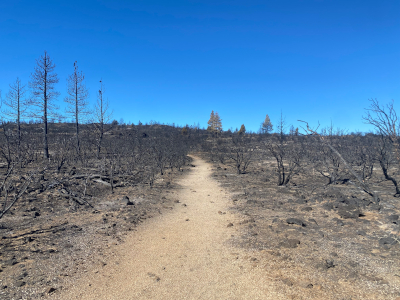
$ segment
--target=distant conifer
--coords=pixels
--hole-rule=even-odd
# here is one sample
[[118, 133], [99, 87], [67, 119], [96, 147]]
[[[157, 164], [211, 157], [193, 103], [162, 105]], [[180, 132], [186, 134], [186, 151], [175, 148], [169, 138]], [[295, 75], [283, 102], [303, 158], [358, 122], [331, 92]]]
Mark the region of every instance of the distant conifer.
[[264, 121], [261, 125], [261, 132], [264, 133], [268, 133], [272, 132], [273, 128], [273, 126], [268, 115], [269, 114], [267, 114]]
[[208, 122], [208, 126], [207, 130], [209, 131], [216, 132], [222, 132], [222, 121], [218, 113], [218, 112], [211, 111], [210, 118]]
[[245, 134], [246, 130], [245, 126], [246, 125], [242, 124], [238, 133], [240, 135]]

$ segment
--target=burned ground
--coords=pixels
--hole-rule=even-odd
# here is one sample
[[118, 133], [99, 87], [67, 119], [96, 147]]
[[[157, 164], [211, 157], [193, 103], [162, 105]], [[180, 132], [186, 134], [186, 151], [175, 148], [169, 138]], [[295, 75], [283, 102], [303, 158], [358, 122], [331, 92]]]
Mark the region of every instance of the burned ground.
[[[41, 143], [33, 134], [26, 144], [35, 142], [34, 147], [27, 147], [25, 156], [13, 156], [13, 152], [4, 153], [15, 165], [15, 172], [7, 179], [11, 184], [2, 187], [2, 202], [7, 194], [16, 195], [27, 178], [28, 170], [36, 169], [35, 177], [12, 208], [0, 220], [0, 294], [2, 299], [33, 299], [50, 295], [79, 278], [83, 281], [86, 272], [97, 272], [113, 254], [113, 245], [123, 243], [124, 237], [146, 218], [154, 217], [173, 208], [177, 189], [176, 181], [191, 168], [188, 152], [195, 153], [214, 165], [213, 178], [232, 194], [230, 211], [236, 215], [236, 221], [227, 224], [227, 230], [239, 228], [240, 234], [233, 234], [230, 244], [248, 251], [248, 263], [265, 269], [266, 275], [277, 284], [274, 288], [294, 299], [395, 299], [400, 296], [399, 222], [400, 208], [393, 180], [399, 174], [393, 149], [386, 140], [382, 145], [380, 137], [330, 136], [332, 144], [362, 179], [358, 181], [331, 150], [314, 138], [286, 137], [284, 141], [275, 136], [216, 134], [191, 130], [183, 132], [179, 129], [156, 126], [111, 128], [105, 139], [102, 155], [96, 158], [89, 131], [82, 145], [83, 151], [78, 159], [70, 140], [58, 140], [54, 137], [51, 163], [45, 165], [38, 153]], [[2, 181], [10, 168], [5, 161], [2, 165]], [[8, 143], [10, 149], [17, 144]]]
[[[135, 231], [137, 226], [146, 219], [159, 215], [173, 209], [175, 202], [175, 194], [178, 187], [174, 182], [186, 173], [190, 166], [181, 171], [169, 172], [162, 176], [157, 177], [152, 187], [146, 184], [139, 184], [135, 186], [117, 188], [114, 194], [109, 193], [109, 188], [100, 183], [93, 183], [93, 187], [98, 191], [98, 195], [91, 200], [92, 207], [86, 204], [80, 205], [73, 200], [63, 196], [56, 190], [49, 190], [45, 191], [35, 190], [30, 193], [26, 200], [22, 200], [15, 205], [9, 214], [0, 221], [0, 233], [2, 237], [0, 244], [1, 299], [34, 299], [42, 297], [61, 289], [63, 285], [77, 277], [84, 277], [84, 273], [107, 264], [108, 257], [113, 256], [113, 246], [123, 242], [126, 235], [129, 231]], [[76, 179], [76, 184], [83, 184]]]
[[[373, 202], [373, 198], [364, 192], [345, 182], [327, 185], [323, 177], [314, 176], [311, 181], [303, 172], [293, 178], [291, 184], [279, 187], [276, 183], [276, 160], [271, 159], [254, 159], [246, 174], [238, 174], [235, 164], [228, 161], [223, 164], [214, 160], [214, 178], [231, 193], [231, 210], [238, 216], [238, 222], [228, 225], [240, 229], [241, 234], [232, 238], [230, 243], [250, 251], [249, 260], [256, 265], [264, 267], [267, 275], [275, 281], [283, 283], [279, 286], [288, 296], [293, 295], [294, 299], [320, 298], [329, 299], [396, 299], [400, 294], [400, 269], [399, 220], [400, 208], [398, 198], [393, 196], [393, 185], [378, 179], [379, 185], [374, 185], [374, 189], [378, 189], [381, 200], [379, 205]], [[206, 159], [210, 159], [210, 155], [202, 155]]]

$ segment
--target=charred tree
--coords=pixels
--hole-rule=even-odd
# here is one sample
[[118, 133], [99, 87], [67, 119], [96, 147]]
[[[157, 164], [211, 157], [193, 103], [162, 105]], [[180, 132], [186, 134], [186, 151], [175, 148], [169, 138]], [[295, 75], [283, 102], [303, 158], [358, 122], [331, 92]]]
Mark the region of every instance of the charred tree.
[[81, 150], [80, 144], [79, 127], [80, 120], [83, 116], [88, 114], [87, 108], [88, 104], [87, 99], [89, 95], [88, 91], [84, 82], [85, 77], [83, 73], [78, 71], [78, 66], [75, 60], [74, 67], [74, 73], [69, 76], [67, 80], [67, 91], [68, 95], [65, 99], [65, 102], [68, 103], [68, 107], [66, 111], [67, 114], [73, 117], [75, 123], [76, 137], [76, 150], [79, 157]]
[[43, 56], [36, 60], [36, 66], [33, 73], [31, 75], [31, 80], [28, 84], [32, 90], [33, 97], [31, 101], [31, 104], [36, 107], [36, 112], [34, 112], [33, 116], [40, 119], [43, 123], [43, 155], [44, 159], [49, 159], [48, 138], [48, 119], [51, 114], [55, 114], [55, 109], [57, 108], [54, 104], [54, 102], [57, 98], [59, 94], [55, 89], [55, 84], [59, 82], [58, 76], [54, 71], [55, 65], [50, 58], [47, 52], [45, 51]]

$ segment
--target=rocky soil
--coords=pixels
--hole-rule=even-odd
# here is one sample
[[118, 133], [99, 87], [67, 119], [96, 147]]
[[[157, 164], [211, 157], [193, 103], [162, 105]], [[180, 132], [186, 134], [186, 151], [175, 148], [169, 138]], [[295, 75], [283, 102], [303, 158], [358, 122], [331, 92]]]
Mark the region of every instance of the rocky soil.
[[[311, 182], [306, 178], [295, 176], [289, 186], [280, 187], [275, 184], [274, 161], [254, 161], [248, 173], [238, 175], [233, 167], [228, 164], [213, 164], [212, 169], [212, 178], [218, 181], [223, 195], [227, 190], [228, 205], [208, 217], [215, 219], [220, 217], [227, 218], [224, 224], [224, 231], [229, 238], [225, 243], [238, 250], [223, 258], [225, 270], [238, 267], [250, 282], [260, 282], [263, 294], [274, 295], [271, 299], [400, 299], [400, 247], [399, 243], [400, 209], [399, 199], [393, 196], [393, 187], [383, 180], [375, 185], [382, 201], [378, 205], [365, 193], [346, 183], [327, 185], [323, 181]], [[81, 285], [90, 275], [107, 272], [110, 261], [119, 261], [116, 245], [123, 245], [129, 232], [138, 230], [137, 225], [145, 220], [159, 215], [176, 207], [182, 210], [184, 201], [178, 204], [180, 186], [176, 183], [183, 178], [193, 166], [187, 166], [184, 172], [171, 173], [158, 178], [153, 188], [143, 185], [128, 187], [119, 187], [113, 195], [100, 183], [92, 193], [97, 193], [92, 207], [86, 204], [81, 205], [51, 190], [32, 190], [24, 202], [20, 202], [0, 223], [0, 299], [34, 299], [61, 296], [63, 291], [79, 279]], [[164, 280], [152, 270], [147, 277], [151, 279], [151, 287]], [[190, 224], [195, 224], [195, 210], [193, 217], [181, 221], [188, 226], [185, 232], [190, 234]], [[207, 155], [197, 154], [207, 160]], [[196, 191], [188, 190], [193, 195]], [[188, 266], [188, 272], [193, 270]]]
[[379, 184], [380, 204], [375, 204], [367, 194], [346, 183], [331, 185], [322, 182], [309, 182], [308, 178], [295, 177], [290, 186], [277, 186], [275, 182], [274, 161], [255, 161], [247, 174], [238, 175], [233, 167], [228, 164], [214, 164], [213, 176], [225, 188], [231, 192], [232, 210], [242, 217], [242, 221], [230, 225], [241, 230], [240, 237], [232, 239], [233, 244], [253, 252], [256, 258], [273, 275], [274, 279], [286, 285], [287, 295], [298, 295], [292, 299], [304, 299], [313, 298], [312, 290], [322, 291], [325, 299], [400, 299], [400, 247], [399, 243], [400, 219], [400, 206], [399, 199], [393, 196], [393, 186], [384, 181]]
[[[128, 232], [135, 231], [137, 226], [146, 219], [159, 215], [174, 208], [174, 195], [177, 189], [176, 180], [185, 174], [191, 166], [186, 166], [182, 172], [173, 172], [157, 177], [153, 187], [143, 184], [126, 187], [117, 187], [112, 195], [109, 187], [102, 182], [93, 181], [88, 192], [94, 195], [90, 203], [78, 203], [69, 195], [65, 195], [63, 190], [58, 188], [50, 189], [35, 187], [28, 189], [28, 195], [14, 206], [11, 211], [0, 220], [0, 299], [4, 300], [15, 299], [38, 299], [52, 294], [61, 289], [64, 285], [78, 277], [84, 277], [84, 274], [95, 267], [106, 266], [108, 260], [113, 254], [113, 246], [123, 243]], [[82, 184], [78, 179], [70, 181], [71, 185]], [[44, 181], [51, 182], [51, 178]], [[72, 171], [71, 176], [77, 171]]]

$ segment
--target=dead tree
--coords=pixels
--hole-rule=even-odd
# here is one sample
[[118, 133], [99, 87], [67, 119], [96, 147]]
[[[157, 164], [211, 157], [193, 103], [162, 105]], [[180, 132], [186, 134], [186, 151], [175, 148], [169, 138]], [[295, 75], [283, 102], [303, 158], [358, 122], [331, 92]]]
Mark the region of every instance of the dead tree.
[[286, 120], [281, 111], [281, 113], [279, 121], [277, 127], [277, 133], [280, 135], [280, 139], [283, 140], [285, 136], [286, 128], [287, 130], [287, 125]]
[[282, 186], [287, 185], [295, 174], [297, 174], [301, 167], [301, 161], [303, 157], [304, 153], [304, 147], [299, 143], [292, 141], [283, 141], [282, 137], [280, 134], [276, 137], [269, 138], [266, 142], [266, 148], [275, 159], [277, 164], [277, 168], [278, 180], [277, 185]]
[[[399, 143], [398, 138], [399, 140], [397, 129], [398, 131], [399, 125], [398, 118], [392, 102], [388, 104], [386, 108], [381, 106], [377, 100], [372, 99], [371, 102], [370, 108], [366, 109], [368, 115], [363, 116], [363, 120], [368, 124], [373, 125], [380, 135], [387, 136], [391, 142], [395, 145], [397, 154], [398, 154]], [[400, 156], [397, 155], [398, 160], [400, 161]]]
[[68, 115], [72, 116], [75, 122], [76, 134], [76, 148], [78, 156], [80, 155], [80, 143], [79, 128], [79, 124], [81, 117], [88, 114], [87, 108], [88, 104], [87, 99], [89, 95], [86, 86], [84, 82], [85, 77], [83, 73], [78, 71], [77, 63], [75, 60], [74, 67], [74, 73], [69, 76], [67, 80], [67, 91], [68, 95], [65, 99], [65, 102], [68, 103], [68, 107], [66, 111]]
[[52, 156], [52, 161], [56, 168], [59, 174], [61, 170], [69, 160], [73, 160], [71, 156], [77, 156], [75, 155], [74, 155], [72, 137], [66, 137], [63, 135], [59, 135], [55, 137], [54, 153]]
[[102, 80], [100, 80], [100, 88], [98, 92], [98, 97], [97, 102], [95, 106], [94, 113], [94, 118], [95, 118], [94, 122], [97, 133], [97, 158], [100, 158], [100, 154], [103, 140], [104, 134], [106, 130], [105, 125], [110, 122], [112, 113], [111, 111], [110, 113], [108, 101], [104, 99], [104, 95], [103, 86]]
[[384, 175], [385, 179], [392, 182], [395, 187], [396, 191], [395, 197], [400, 197], [400, 189], [397, 181], [394, 176], [389, 175], [389, 170], [393, 165], [396, 159], [394, 153], [393, 149], [394, 145], [387, 136], [380, 135], [380, 140], [376, 148], [377, 153], [376, 158], [378, 161]]
[[350, 147], [352, 160], [351, 158], [350, 163], [360, 169], [361, 173], [362, 180], [366, 181], [372, 178], [373, 170], [374, 172], [374, 167], [377, 161], [377, 137], [373, 136], [367, 136], [363, 137], [361, 136], [359, 137], [348, 137], [351, 139], [351, 143]]
[[26, 177], [22, 177], [24, 182], [20, 182], [19, 175], [17, 180], [13, 178], [15, 169], [13, 164], [9, 169], [3, 180], [0, 184], [0, 197], [2, 205], [0, 211], [0, 219], [6, 214], [23, 195], [32, 181], [34, 176], [37, 172], [31, 172], [26, 175]]
[[[324, 144], [318, 142], [318, 137], [316, 137], [317, 140], [311, 143], [308, 152], [308, 157], [310, 161], [314, 166], [315, 170], [322, 176], [328, 179], [328, 184], [335, 184], [339, 181], [342, 181], [346, 178], [343, 178], [343, 167], [342, 160], [328, 147]], [[329, 133], [324, 135], [324, 137], [330, 145], [331, 145], [343, 155], [343, 153], [348, 153], [345, 141], [338, 131], [335, 135], [332, 130], [323, 130], [324, 133]]]
[[31, 100], [31, 105], [36, 106], [36, 110], [33, 114], [33, 116], [42, 120], [43, 124], [43, 155], [44, 159], [49, 159], [48, 140], [48, 119], [50, 114], [55, 114], [55, 109], [57, 108], [54, 103], [59, 94], [55, 89], [55, 84], [59, 82], [58, 76], [54, 72], [55, 66], [46, 51], [45, 51], [43, 56], [36, 60], [36, 66], [33, 73], [31, 75], [31, 80], [28, 84], [32, 90], [33, 97]]
[[245, 174], [247, 169], [252, 161], [254, 153], [253, 148], [251, 148], [251, 137], [247, 137], [235, 135], [232, 138], [232, 145], [229, 145], [227, 151], [228, 158], [232, 160], [235, 164], [237, 170], [237, 174]]
[[[347, 169], [356, 179], [358, 183], [358, 185], [353, 183], [355, 186], [361, 189], [368, 194], [373, 197], [376, 203], [377, 203], [381, 202], [378, 196], [360, 177], [349, 164], [343, 157], [325, 138], [319, 134], [314, 130], [310, 128], [308, 123], [304, 121], [299, 120], [297, 121], [302, 122], [306, 124], [306, 128], [305, 129], [303, 128], [307, 133], [318, 137], [319, 140], [326, 146], [330, 148], [335, 155], [337, 155]], [[352, 183], [351, 181], [348, 182]]]
[[16, 161], [18, 156], [16, 143], [16, 137], [11, 127], [11, 123], [2, 121], [0, 123], [0, 127], [2, 130], [2, 134], [0, 150], [0, 157], [2, 157], [7, 163], [7, 169], [9, 170], [11, 166], [12, 166], [14, 161]]
[[4, 104], [7, 108], [3, 113], [10, 118], [13, 122], [15, 121], [17, 125], [18, 149], [18, 153], [20, 149], [21, 139], [21, 121], [27, 108], [28, 103], [25, 97], [26, 90], [26, 86], [22, 84], [20, 79], [18, 77], [13, 84], [10, 84], [10, 89], [5, 98]]
[[398, 120], [397, 114], [394, 108], [393, 101], [385, 107], [381, 106], [377, 100], [370, 100], [371, 102], [370, 108], [366, 109], [367, 113], [363, 118], [366, 123], [372, 125], [380, 136], [377, 152], [378, 161], [384, 175], [385, 179], [390, 181], [394, 184], [396, 191], [395, 197], [400, 197], [400, 190], [397, 181], [394, 177], [389, 175], [388, 170], [391, 164], [391, 157], [394, 153], [398, 166], [400, 163], [400, 149], [398, 131], [400, 124]]

